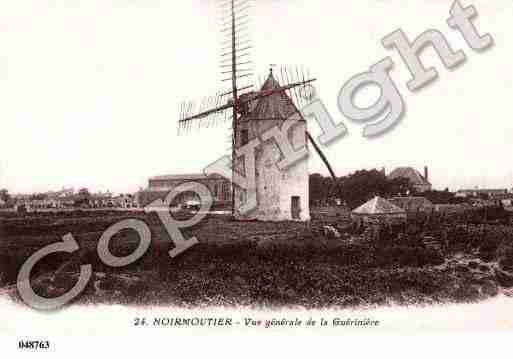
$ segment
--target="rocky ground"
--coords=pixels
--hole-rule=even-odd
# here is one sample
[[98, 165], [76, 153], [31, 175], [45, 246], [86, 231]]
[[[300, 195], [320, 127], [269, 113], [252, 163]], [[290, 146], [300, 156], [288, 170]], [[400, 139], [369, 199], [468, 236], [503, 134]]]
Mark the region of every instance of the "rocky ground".
[[[129, 305], [161, 305], [174, 304], [184, 306], [225, 305], [242, 305], [252, 307], [298, 306], [311, 308], [332, 307], [348, 307], [393, 304], [422, 304], [457, 302], [473, 302], [503, 294], [510, 295], [513, 287], [513, 237], [509, 228], [491, 228], [485, 233], [501, 233], [492, 240], [485, 236], [477, 241], [470, 235], [456, 239], [440, 250], [424, 247], [421, 240], [413, 239], [375, 243], [357, 235], [345, 231], [347, 217], [337, 212], [315, 218], [311, 224], [283, 223], [234, 222], [223, 216], [210, 217], [186, 233], [187, 237], [195, 235], [201, 242], [178, 257], [171, 259], [167, 253], [172, 246], [157, 218], [138, 213], [131, 216], [143, 219], [150, 225], [153, 236], [152, 246], [146, 255], [133, 265], [116, 269], [105, 266], [96, 255], [96, 244], [103, 230], [126, 214], [70, 215], [66, 217], [12, 218], [2, 220], [0, 248], [0, 281], [3, 293], [17, 300], [15, 280], [18, 269], [26, 258], [45, 245], [56, 242], [65, 233], [72, 232], [82, 249], [74, 255], [56, 255], [40, 263], [34, 270], [33, 287], [38, 294], [47, 297], [60, 296], [75, 284], [80, 264], [92, 264], [94, 273], [86, 289], [74, 303], [119, 303]], [[138, 246], [135, 233], [121, 233], [113, 241], [113, 254], [126, 255]], [[339, 238], [324, 227], [329, 224], [340, 234]]]

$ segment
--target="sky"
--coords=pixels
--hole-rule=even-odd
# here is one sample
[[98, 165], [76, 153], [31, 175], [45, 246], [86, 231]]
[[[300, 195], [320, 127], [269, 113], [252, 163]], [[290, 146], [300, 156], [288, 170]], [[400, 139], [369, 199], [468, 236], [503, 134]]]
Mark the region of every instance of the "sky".
[[[154, 0], [0, 0], [0, 116], [3, 136], [0, 142], [0, 185], [13, 193], [41, 192], [66, 187], [86, 187], [93, 191], [133, 192], [147, 185], [147, 178], [156, 175], [202, 172], [203, 168], [228, 152], [228, 125], [177, 136], [179, 102], [214, 94], [222, 88], [219, 60], [221, 38], [217, 0], [168, 1]], [[324, 150], [339, 177], [359, 169], [384, 168], [389, 172], [398, 166], [428, 167], [434, 188], [455, 190], [470, 187], [513, 188], [513, 126], [511, 105], [513, 92], [513, 3], [509, 0], [463, 0], [462, 6], [474, 5], [480, 14], [474, 23], [481, 34], [490, 33], [496, 42], [492, 48], [481, 53], [471, 50], [458, 32], [450, 29], [446, 22], [453, 1], [355, 0], [351, 1], [303, 0], [257, 0], [251, 8], [254, 71], [261, 77], [266, 75], [270, 65], [304, 65], [317, 78], [316, 89], [335, 121], [344, 123], [350, 132], [344, 138]], [[362, 125], [345, 119], [336, 106], [338, 93], [346, 81], [389, 55], [396, 64], [391, 74], [407, 106], [406, 114], [393, 131], [373, 140], [362, 137]], [[412, 94], [405, 85], [411, 76], [397, 52], [385, 49], [380, 43], [383, 37], [399, 28], [412, 40], [427, 29], [437, 29], [445, 35], [454, 49], [464, 51], [468, 61], [453, 71], [446, 70], [432, 49], [427, 49], [422, 56], [424, 64], [438, 68], [439, 80]], [[328, 173], [313, 152], [310, 157], [310, 172]], [[366, 89], [356, 100], [364, 103], [376, 98], [376, 93]], [[311, 120], [307, 125], [314, 135], [320, 131]]]

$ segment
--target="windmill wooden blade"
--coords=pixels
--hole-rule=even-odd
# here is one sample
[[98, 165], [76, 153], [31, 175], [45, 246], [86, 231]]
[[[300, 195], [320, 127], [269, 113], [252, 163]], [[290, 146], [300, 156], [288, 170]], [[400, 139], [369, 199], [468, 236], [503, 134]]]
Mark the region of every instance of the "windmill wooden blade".
[[[295, 100], [292, 98], [291, 93], [295, 93], [293, 91], [298, 88], [307, 86], [317, 80], [314, 78], [312, 79], [306, 80], [298, 82], [295, 82], [287, 84], [275, 89], [261, 91], [257, 93], [252, 94], [251, 98], [244, 100], [239, 100], [239, 105], [243, 105], [246, 103], [265, 97], [270, 96], [277, 93], [285, 91], [294, 103], [299, 110], [301, 108], [297, 105]], [[298, 98], [297, 102], [307, 103], [307, 100], [301, 101]], [[299, 97], [299, 95], [296, 96]]]
[[[200, 124], [199, 120], [205, 119], [210, 120], [214, 120], [224, 111], [232, 108], [232, 104], [227, 102], [225, 96], [218, 95], [211, 98], [206, 98], [198, 102], [191, 102], [183, 104], [180, 107], [179, 130], [189, 129], [192, 125]], [[222, 101], [224, 97], [225, 101]]]
[[233, 102], [235, 103], [240, 94], [240, 89], [253, 84], [253, 78], [254, 74], [252, 66], [251, 56], [252, 44], [250, 27], [251, 23], [250, 11], [253, 0], [222, 0], [219, 5], [220, 16], [221, 18], [220, 28], [223, 39], [220, 53], [222, 82], [226, 82], [231, 85]]
[[[180, 133], [184, 130], [188, 130], [195, 128], [209, 127], [218, 123], [220, 118], [226, 120], [229, 116], [227, 112], [235, 106], [238, 112], [247, 104], [268, 96], [285, 91], [296, 107], [299, 110], [309, 102], [309, 96], [305, 96], [305, 89], [317, 79], [313, 78], [304, 80], [303, 73], [293, 76], [290, 70], [281, 69], [280, 72], [281, 79], [280, 83], [286, 84], [270, 90], [262, 90], [257, 92], [241, 93], [254, 87], [248, 86], [237, 90], [241, 94], [235, 104], [231, 98], [232, 91], [221, 93], [211, 98], [206, 98], [197, 103], [190, 102], [180, 105], [180, 114], [179, 127]], [[299, 80], [294, 82], [288, 83], [286, 81]]]
[[301, 66], [283, 66], [274, 71], [279, 82], [285, 89], [287, 94], [294, 104], [299, 110], [303, 108], [315, 99], [316, 95], [315, 89], [312, 84], [316, 79], [311, 77], [308, 70]]
[[[232, 114], [229, 110], [233, 109], [234, 105], [232, 98], [232, 91], [227, 90], [211, 97], [207, 97], [197, 102], [184, 102], [179, 107], [178, 133], [181, 134], [185, 133], [195, 128], [212, 127], [232, 118]], [[238, 89], [239, 93], [250, 90], [254, 87], [252, 85]]]
[[[179, 134], [190, 129], [208, 127], [216, 125], [222, 120], [232, 119], [232, 127], [236, 128], [238, 101], [239, 97], [253, 88], [253, 77], [254, 73], [252, 68], [251, 53], [252, 45], [248, 29], [250, 22], [249, 12], [252, 0], [221, 0], [219, 4], [219, 10], [221, 14], [221, 21], [220, 25], [223, 41], [220, 47], [221, 51], [220, 72], [221, 82], [230, 84], [231, 89], [217, 95], [212, 98], [207, 98], [197, 102], [180, 105], [180, 117], [178, 126]], [[233, 131], [234, 136], [237, 131]]]

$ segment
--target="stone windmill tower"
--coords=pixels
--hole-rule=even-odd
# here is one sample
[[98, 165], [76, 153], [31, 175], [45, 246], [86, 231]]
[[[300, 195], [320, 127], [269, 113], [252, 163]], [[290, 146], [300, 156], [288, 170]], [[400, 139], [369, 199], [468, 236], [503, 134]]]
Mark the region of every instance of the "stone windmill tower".
[[[301, 95], [310, 92], [310, 85], [315, 79], [310, 78], [297, 68], [293, 70], [281, 68], [277, 74], [273, 74], [272, 67], [267, 78], [256, 91], [254, 85], [244, 86], [239, 81], [254, 75], [248, 67], [251, 63], [247, 58], [251, 46], [244, 33], [246, 20], [247, 0], [231, 0], [222, 2], [221, 8], [225, 18], [230, 19], [223, 24], [228, 26], [223, 30], [228, 33], [227, 47], [222, 55], [222, 68], [230, 69], [223, 72], [232, 76], [222, 81], [231, 81], [231, 89], [201, 101], [199, 107], [191, 102], [182, 104], [180, 114], [179, 131], [188, 130], [194, 127], [207, 127], [217, 124], [220, 118], [231, 119], [231, 179], [238, 173], [245, 173], [245, 158], [238, 157], [238, 151], [256, 138], [261, 138], [270, 129], [277, 126], [281, 127], [288, 119], [295, 123], [287, 132], [288, 139], [294, 148], [308, 150], [307, 142], [310, 141], [332, 173], [332, 171], [324, 156], [307, 131], [306, 121], [298, 110], [308, 103], [308, 97]], [[236, 185], [232, 185], [232, 211], [234, 219], [243, 220], [282, 221], [286, 220], [305, 221], [310, 220], [309, 207], [309, 183], [308, 160], [303, 160], [285, 168], [281, 168], [277, 165], [282, 155], [276, 142], [271, 140], [263, 140], [254, 151], [255, 175], [254, 187], [244, 189]], [[248, 212], [240, 210], [252, 196], [257, 198], [257, 207]]]
[[[247, 191], [236, 187], [234, 193], [235, 207], [234, 215], [236, 219], [273, 221], [289, 220], [304, 221], [310, 220], [309, 205], [309, 180], [308, 161], [304, 159], [297, 162], [286, 168], [281, 168], [278, 164], [283, 157], [279, 147], [273, 139], [262, 140], [255, 153], [255, 192], [258, 206], [255, 210], [248, 213], [240, 213], [237, 209], [242, 208], [247, 200]], [[256, 138], [263, 137], [273, 128], [282, 128], [286, 120], [294, 124], [286, 130], [287, 140], [294, 149], [307, 149], [307, 124], [292, 100], [276, 79], [271, 70], [259, 93], [272, 93], [271, 95], [259, 98], [250, 102], [238, 121], [236, 139], [236, 149], [240, 148]], [[236, 161], [235, 170], [242, 170], [241, 166], [243, 161]]]

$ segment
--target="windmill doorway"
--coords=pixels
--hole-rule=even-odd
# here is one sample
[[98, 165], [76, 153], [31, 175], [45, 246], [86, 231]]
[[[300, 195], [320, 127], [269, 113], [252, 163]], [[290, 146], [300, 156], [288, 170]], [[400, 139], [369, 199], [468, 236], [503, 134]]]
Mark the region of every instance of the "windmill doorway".
[[291, 209], [292, 219], [297, 220], [301, 219], [300, 218], [300, 213], [301, 209], [300, 202], [300, 197], [298, 196], [292, 196], [291, 199]]

